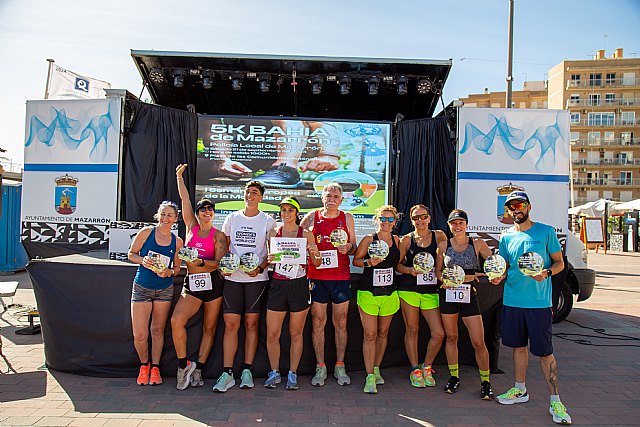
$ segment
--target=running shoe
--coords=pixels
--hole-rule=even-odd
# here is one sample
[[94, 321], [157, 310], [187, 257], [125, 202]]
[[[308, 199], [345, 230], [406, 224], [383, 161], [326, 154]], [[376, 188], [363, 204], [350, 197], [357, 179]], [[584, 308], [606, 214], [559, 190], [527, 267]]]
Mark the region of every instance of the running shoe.
[[489, 381], [483, 381], [481, 385], [481, 398], [484, 400], [492, 400], [494, 399], [494, 395], [491, 384]]
[[433, 376], [435, 372], [435, 370], [431, 367], [424, 367], [424, 364], [422, 367], [422, 375], [424, 380], [425, 386], [429, 387], [433, 387], [436, 386], [436, 382]]
[[269, 372], [267, 380], [265, 382], [264, 387], [267, 388], [276, 388], [277, 384], [281, 384], [281, 374], [277, 371], [273, 370]]
[[410, 380], [411, 384], [413, 387], [422, 388], [426, 387], [423, 377], [423, 374], [421, 369], [416, 369], [411, 372], [410, 376]]
[[279, 188], [297, 188], [304, 187], [304, 183], [300, 178], [298, 170], [285, 164], [280, 164], [280, 165], [271, 167], [271, 168], [261, 175], [254, 179], [258, 181], [266, 187]]
[[447, 393], [451, 394], [456, 393], [460, 385], [459, 377], [451, 376], [445, 386], [444, 391]]
[[149, 381], [149, 385], [159, 385], [163, 383], [162, 378], [160, 374], [160, 371], [158, 367], [152, 367], [150, 372]]
[[225, 392], [236, 384], [235, 380], [232, 375], [224, 371], [213, 387], [213, 392], [219, 392], [223, 393]]
[[177, 373], [177, 386], [176, 386], [178, 390], [185, 390], [190, 384], [191, 377], [193, 373], [196, 368], [196, 363], [191, 361], [187, 361], [187, 365], [183, 368], [178, 368]]
[[242, 372], [241, 377], [240, 388], [242, 389], [246, 389], [253, 388], [254, 384], [252, 374], [250, 370], [245, 368]]
[[344, 364], [339, 364], [341, 365], [336, 364], [334, 370], [334, 376], [337, 380], [338, 384], [342, 386], [349, 385], [350, 385], [351, 381], [350, 376], [346, 373], [346, 369]]
[[566, 425], [572, 424], [571, 418], [567, 412], [565, 406], [560, 402], [551, 402], [550, 406], [549, 411], [553, 418], [554, 423]]
[[289, 390], [298, 390], [297, 375], [296, 373], [290, 372], [288, 375], [286, 389]]
[[527, 390], [523, 391], [515, 387], [513, 387], [503, 394], [496, 397], [497, 402], [501, 404], [507, 404], [507, 405], [519, 403], [524, 403], [529, 401], [529, 396], [526, 391]]
[[364, 389], [363, 388], [364, 393], [372, 394], [376, 394], [377, 392], [376, 382], [376, 378], [374, 374], [368, 374], [366, 378]]
[[193, 387], [200, 387], [204, 386], [204, 382], [202, 378], [202, 373], [201, 369], [196, 368], [193, 373], [191, 377], [190, 386]]
[[383, 378], [380, 373], [380, 368], [378, 367], [374, 367], [374, 374], [376, 378], [376, 385], [383, 385], [385, 382]]
[[137, 384], [140, 385], [148, 385], [149, 381], [150, 365], [146, 364], [147, 365], [141, 365], [139, 370], [139, 374], [137, 378]]
[[326, 378], [327, 378], [327, 370], [325, 365], [321, 366], [317, 365], [316, 368], [315, 374], [310, 383], [314, 386], [324, 386]]

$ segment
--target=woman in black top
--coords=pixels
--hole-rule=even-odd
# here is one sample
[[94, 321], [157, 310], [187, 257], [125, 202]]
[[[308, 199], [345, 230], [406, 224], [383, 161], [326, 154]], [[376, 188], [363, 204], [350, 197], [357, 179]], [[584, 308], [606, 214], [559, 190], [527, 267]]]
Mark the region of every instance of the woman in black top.
[[[360, 243], [354, 256], [353, 265], [364, 269], [357, 296], [357, 301], [364, 331], [363, 348], [363, 355], [367, 374], [364, 393], [377, 393], [377, 385], [384, 384], [384, 380], [380, 375], [379, 368], [386, 349], [388, 331], [393, 315], [399, 310], [399, 301], [395, 287], [395, 267], [398, 263], [400, 258], [399, 246], [399, 237], [391, 234], [397, 218], [397, 211], [395, 207], [387, 205], [378, 208], [374, 217], [377, 227], [376, 233], [365, 236]], [[369, 256], [368, 251], [370, 244], [377, 240], [384, 241], [390, 250], [384, 259]]]

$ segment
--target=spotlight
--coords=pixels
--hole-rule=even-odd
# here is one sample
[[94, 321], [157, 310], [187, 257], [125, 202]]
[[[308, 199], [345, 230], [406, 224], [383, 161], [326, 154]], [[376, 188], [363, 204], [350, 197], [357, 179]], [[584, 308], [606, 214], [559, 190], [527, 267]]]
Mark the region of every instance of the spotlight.
[[406, 77], [404, 76], [399, 76], [397, 80], [397, 91], [398, 95], [406, 95], [407, 93], [407, 87], [408, 81]]
[[379, 82], [378, 77], [374, 76], [372, 76], [367, 80], [369, 96], [370, 95], [377, 95], [378, 93], [378, 88]]
[[349, 94], [351, 81], [350, 77], [346, 75], [341, 75], [338, 81], [338, 82], [340, 89], [340, 93], [341, 95], [345, 95]]
[[318, 75], [316, 75], [311, 78], [310, 82], [312, 86], [312, 94], [314, 95], [318, 95], [321, 93], [323, 81], [322, 77]]
[[270, 89], [270, 85], [271, 75], [268, 73], [261, 73], [258, 79], [260, 91], [264, 93], [269, 91]]
[[432, 87], [432, 84], [429, 79], [422, 79], [418, 81], [417, 86], [417, 90], [418, 94], [425, 94], [429, 93]]
[[232, 88], [234, 91], [241, 90], [242, 88], [242, 82], [243, 76], [241, 72], [234, 72], [231, 76], [231, 82]]
[[152, 68], [149, 74], [149, 77], [151, 81], [157, 84], [164, 82], [165, 79], [163, 71], [161, 68]]
[[185, 73], [183, 69], [175, 69], [173, 73], [174, 81], [173, 83], [174, 87], [179, 88], [183, 87], [184, 83], [184, 77]]
[[206, 70], [203, 72], [202, 79], [202, 84], [203, 88], [208, 90], [212, 88], [212, 82], [215, 75], [212, 70]]

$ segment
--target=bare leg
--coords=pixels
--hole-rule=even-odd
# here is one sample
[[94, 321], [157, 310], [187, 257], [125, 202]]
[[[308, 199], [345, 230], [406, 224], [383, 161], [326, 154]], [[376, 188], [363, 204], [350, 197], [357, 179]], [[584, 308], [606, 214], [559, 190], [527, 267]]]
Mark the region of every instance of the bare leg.
[[325, 362], [324, 358], [325, 342], [325, 329], [327, 318], [327, 304], [325, 304], [314, 302], [311, 307], [312, 329], [312, 340], [317, 362], [319, 364], [324, 364]]
[[344, 362], [348, 337], [347, 334], [347, 317], [349, 305], [349, 300], [339, 304], [332, 304], [332, 319], [335, 331], [336, 357], [336, 362]]
[[540, 363], [543, 374], [547, 382], [549, 389], [550, 395], [558, 395], [558, 375], [556, 362], [555, 358], [552, 353], [551, 355], [540, 357]]
[[227, 313], [223, 315], [225, 326], [223, 342], [223, 363], [224, 367], [233, 367], [235, 357], [238, 345], [238, 335], [241, 319], [241, 315], [232, 313]]
[[189, 294], [183, 293], [180, 297], [176, 305], [173, 313], [171, 319], [172, 337], [177, 358], [180, 359], [187, 357], [187, 337], [186, 324], [198, 311], [202, 303], [200, 300]]
[[388, 333], [391, 322], [393, 318], [393, 314], [388, 316], [377, 317], [377, 336], [375, 348], [375, 355], [374, 366], [380, 366], [384, 356], [387, 347], [388, 341]]
[[489, 371], [489, 354], [484, 339], [484, 332], [482, 318], [480, 315], [475, 316], [463, 317], [463, 322], [468, 330], [471, 341], [475, 351], [476, 361], [480, 370]]
[[360, 316], [363, 327], [363, 354], [365, 369], [368, 374], [373, 374], [373, 369], [375, 360], [376, 352], [377, 326], [377, 316], [372, 316], [366, 313], [359, 307]]
[[283, 322], [287, 313], [286, 311], [277, 311], [267, 310], [266, 318], [267, 330], [267, 336], [266, 341], [268, 355], [271, 369], [274, 370], [279, 370], [280, 352], [280, 339]]
[[419, 320], [419, 308], [410, 305], [402, 299], [400, 299], [400, 303], [405, 325], [404, 343], [406, 352], [411, 366], [412, 368], [418, 365], [418, 342]]
[[220, 311], [222, 304], [222, 299], [221, 297], [211, 301], [204, 303], [203, 333], [199, 349], [198, 358], [198, 362], [202, 363], [206, 362], [212, 348], [219, 318]]
[[430, 336], [424, 361], [425, 366], [432, 365], [441, 347], [445, 337], [445, 333], [442, 318], [438, 308], [426, 310], [421, 310], [421, 312], [427, 322], [430, 330]]
[[515, 375], [515, 381], [519, 383], [525, 383], [528, 364], [528, 351], [527, 347], [519, 347], [513, 349], [513, 355]]
[[290, 365], [289, 370], [296, 373], [300, 361], [303, 350], [303, 338], [302, 336], [307, 315], [309, 310], [307, 309], [300, 312], [290, 313], [289, 324], [290, 337], [291, 341], [290, 356]]
[[259, 324], [260, 313], [245, 313], [245, 321], [244, 319], [245, 327], [245, 351], [244, 362], [248, 364], [253, 364], [253, 363], [257, 349], [259, 337], [259, 332], [258, 328]]
[[441, 315], [443, 322], [444, 328], [446, 335], [446, 339], [445, 350], [447, 362], [450, 365], [458, 364], [458, 350], [457, 346], [458, 338], [458, 314], [443, 314]]
[[133, 334], [134, 346], [135, 348], [141, 363], [149, 363], [149, 357], [148, 351], [149, 341], [149, 321], [153, 307], [151, 302], [136, 302], [131, 304], [131, 314]]
[[151, 364], [159, 364], [164, 344], [164, 333], [172, 303], [168, 301], [153, 301], [153, 305], [151, 323], [151, 337], [152, 341], [151, 360]]

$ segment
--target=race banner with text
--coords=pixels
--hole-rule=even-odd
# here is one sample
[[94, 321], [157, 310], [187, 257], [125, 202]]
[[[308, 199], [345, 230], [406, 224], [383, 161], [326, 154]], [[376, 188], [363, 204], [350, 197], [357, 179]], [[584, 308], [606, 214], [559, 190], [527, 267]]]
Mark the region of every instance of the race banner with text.
[[280, 200], [286, 196], [293, 196], [299, 199], [303, 213], [322, 207], [321, 192], [328, 183], [337, 182], [343, 187], [344, 199], [339, 209], [354, 214], [357, 235], [362, 236], [373, 229], [372, 217], [376, 208], [388, 202], [388, 158], [391, 128], [389, 123], [352, 122], [305, 119], [200, 116], [199, 129], [196, 197], [208, 196], [216, 205], [216, 224], [221, 224], [227, 213], [244, 208], [243, 193], [246, 182], [253, 179], [262, 182], [266, 190], [260, 209], [266, 212], [278, 213]]

